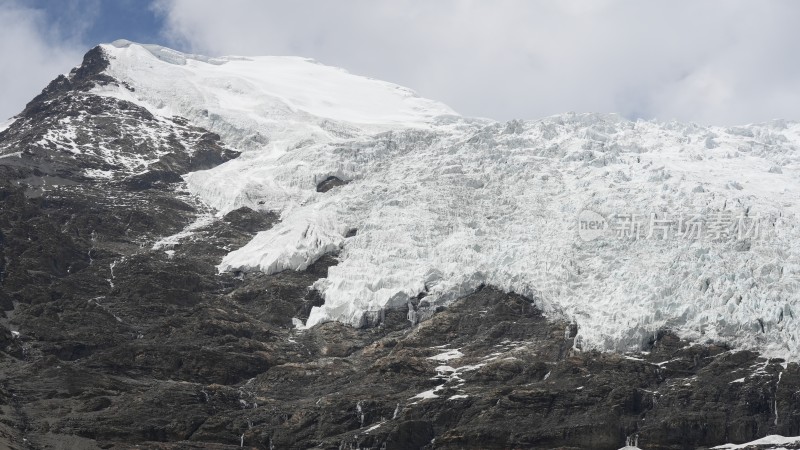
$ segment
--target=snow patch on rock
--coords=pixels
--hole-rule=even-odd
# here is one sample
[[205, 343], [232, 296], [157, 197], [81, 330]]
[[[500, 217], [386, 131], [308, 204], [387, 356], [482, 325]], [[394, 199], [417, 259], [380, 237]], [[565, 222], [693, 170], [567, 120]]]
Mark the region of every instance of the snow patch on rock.
[[786, 437], [778, 435], [770, 435], [763, 438], [746, 443], [740, 444], [726, 444], [714, 447], [712, 449], [729, 450], [742, 449], [757, 446], [771, 446], [763, 448], [775, 449], [775, 446], [779, 446], [791, 444], [796, 444], [800, 443], [800, 437]]

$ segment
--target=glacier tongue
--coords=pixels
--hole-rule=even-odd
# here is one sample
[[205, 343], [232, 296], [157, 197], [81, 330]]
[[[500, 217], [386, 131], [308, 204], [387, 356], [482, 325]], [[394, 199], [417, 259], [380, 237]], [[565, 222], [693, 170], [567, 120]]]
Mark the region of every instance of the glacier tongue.
[[[399, 131], [332, 144], [316, 144], [296, 149], [270, 166], [240, 171], [242, 179], [270, 179], [274, 186], [250, 194], [277, 207], [295, 197], [296, 203], [283, 207], [284, 225], [264, 233], [223, 260], [222, 269], [256, 269], [272, 272], [286, 268], [303, 268], [323, 252], [342, 246], [341, 261], [316, 286], [324, 295], [326, 304], [312, 311], [307, 326], [334, 319], [360, 325], [365, 312], [400, 305], [424, 291], [433, 304], [444, 304], [487, 283], [532, 297], [550, 314], [564, 314], [578, 322], [580, 339], [585, 347], [619, 350], [638, 348], [662, 327], [670, 327], [688, 337], [728, 342], [782, 356], [797, 355], [795, 311], [799, 270], [797, 246], [797, 126], [771, 125], [748, 127], [752, 137], [741, 138], [742, 130], [627, 121], [605, 116], [575, 115], [522, 123], [502, 124], [443, 119], [430, 130]], [[642, 215], [644, 227], [651, 215], [701, 217], [708, 223], [720, 211], [762, 217], [763, 236], [740, 239], [734, 234], [725, 239], [650, 236], [643, 232], [639, 239], [608, 236], [586, 242], [577, 235], [576, 220], [582, 210], [591, 210], [607, 218], [616, 213]], [[353, 182], [324, 194], [315, 193], [314, 185], [332, 172]], [[715, 134], [718, 146], [710, 150], [705, 139]], [[342, 238], [351, 227], [359, 231], [354, 237]]]
[[[103, 48], [114, 58], [109, 72], [136, 90], [105, 88], [100, 94], [130, 98], [163, 115], [179, 114], [220, 134], [231, 145], [245, 151], [241, 158], [186, 177], [192, 191], [221, 212], [244, 206], [280, 211], [282, 222], [224, 258], [220, 270], [261, 270], [267, 272], [304, 268], [324, 253], [340, 248], [341, 262], [316, 284], [326, 303], [312, 311], [307, 326], [335, 319], [359, 325], [365, 313], [399, 305], [424, 292], [433, 305], [444, 304], [487, 283], [534, 298], [547, 313], [565, 315], [579, 323], [579, 340], [585, 348], [624, 350], [638, 348], [664, 326], [690, 338], [724, 342], [765, 351], [767, 355], [799, 359], [797, 309], [800, 276], [798, 222], [800, 124], [782, 122], [729, 128], [625, 120], [610, 115], [570, 114], [534, 121], [501, 123], [458, 117], [448, 108], [390, 84], [358, 77], [299, 58], [218, 58], [213, 61], [156, 48], [121, 43]], [[614, 218], [635, 215], [645, 229], [652, 220], [674, 219], [672, 236], [645, 231], [637, 237], [616, 235], [607, 229], [596, 239], [578, 233], [577, 220], [585, 210], [611, 227]], [[724, 214], [760, 225], [759, 234], [687, 235], [688, 225], [714, 226]], [[332, 174], [351, 183], [320, 194], [316, 184]], [[350, 229], [358, 229], [356, 236], [344, 237]]]
[[227, 255], [219, 266], [220, 271], [247, 270], [259, 270], [269, 273], [276, 273], [285, 270], [303, 270], [325, 254], [337, 251], [342, 244], [346, 230], [341, 230], [334, 218], [325, 211], [314, 208], [304, 208], [289, 216], [269, 231], [260, 233], [246, 246]]

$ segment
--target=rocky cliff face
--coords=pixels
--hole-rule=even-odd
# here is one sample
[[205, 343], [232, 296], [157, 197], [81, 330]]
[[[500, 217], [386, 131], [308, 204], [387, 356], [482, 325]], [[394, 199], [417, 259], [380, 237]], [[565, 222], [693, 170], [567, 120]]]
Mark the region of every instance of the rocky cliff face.
[[[0, 447], [16, 449], [233, 448], [417, 449], [556, 448], [617, 449], [633, 442], [646, 449], [690, 449], [751, 440], [772, 434], [800, 436], [800, 365], [760, 357], [757, 353], [683, 341], [668, 331], [656, 333], [640, 353], [622, 354], [581, 351], [577, 325], [545, 317], [534, 300], [485, 286], [418, 323], [414, 311], [431, 307], [423, 295], [400, 309], [386, 309], [368, 318], [361, 329], [331, 321], [305, 330], [294, 325], [323, 301], [311, 286], [338, 262], [335, 254], [326, 255], [304, 270], [275, 273], [216, 273], [222, 258], [280, 220], [275, 214], [241, 207], [219, 218], [186, 192], [182, 174], [218, 165], [239, 156], [214, 134], [178, 116], [166, 120], [129, 101], [95, 95], [91, 88], [122, 83], [105, 73], [107, 58], [99, 48], [88, 53], [81, 67], [51, 83], [0, 137]], [[327, 179], [319, 191], [342, 189], [341, 179]]]

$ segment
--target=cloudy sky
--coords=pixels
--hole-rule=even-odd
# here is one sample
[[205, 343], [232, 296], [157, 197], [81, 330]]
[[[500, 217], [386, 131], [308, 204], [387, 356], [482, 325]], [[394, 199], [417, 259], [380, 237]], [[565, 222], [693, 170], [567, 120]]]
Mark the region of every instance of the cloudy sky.
[[692, 121], [707, 124], [741, 124], [779, 118], [800, 119], [800, 28], [795, 23], [800, 17], [800, 1], [677, 0], [648, 3], [634, 0], [437, 0], [354, 0], [348, 1], [316, 0], [269, 1], [259, 0], [26, 0], [0, 0], [0, 118], [15, 114], [58, 73], [67, 72], [95, 44], [120, 38], [165, 45], [185, 51], [214, 55], [301, 55], [360, 74], [406, 85], [426, 97], [443, 101], [464, 115], [488, 117], [500, 120], [515, 118], [532, 119], [568, 111], [617, 112], [628, 118]]

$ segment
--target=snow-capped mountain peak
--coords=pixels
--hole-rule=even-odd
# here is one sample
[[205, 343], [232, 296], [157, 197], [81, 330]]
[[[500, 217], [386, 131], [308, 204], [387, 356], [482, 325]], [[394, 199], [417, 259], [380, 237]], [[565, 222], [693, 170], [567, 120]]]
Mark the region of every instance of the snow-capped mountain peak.
[[[154, 46], [118, 42], [101, 47], [111, 61], [106, 73], [122, 83], [96, 87], [93, 93], [131, 101], [161, 116], [177, 115], [216, 133], [243, 156], [211, 169], [186, 176], [190, 190], [221, 214], [243, 206], [279, 212], [282, 222], [221, 260], [220, 271], [277, 271], [304, 269], [324, 254], [338, 250], [341, 262], [315, 285], [326, 301], [312, 311], [307, 326], [335, 319], [357, 325], [385, 307], [407, 307], [413, 321], [486, 283], [527, 296], [547, 312], [577, 322], [579, 347], [620, 350], [639, 348], [662, 329], [671, 329], [686, 337], [764, 350], [769, 355], [800, 358], [800, 334], [796, 322], [800, 268], [798, 225], [800, 124], [783, 122], [729, 128], [626, 120], [613, 115], [567, 114], [534, 121], [497, 122], [459, 117], [450, 108], [392, 84], [357, 76], [298, 57], [201, 57]], [[331, 176], [347, 184], [319, 193], [317, 185]]]
[[436, 116], [457, 114], [444, 104], [419, 97], [411, 90], [389, 83], [350, 74], [344, 70], [299, 57], [225, 57], [215, 58], [186, 54], [160, 46], [135, 44], [128, 41], [116, 41], [101, 48], [111, 59], [107, 74], [127, 83], [134, 92], [124, 89], [100, 90], [107, 95], [116, 95], [146, 104], [161, 114], [182, 116], [199, 125], [215, 128], [227, 143], [243, 150], [262, 150], [283, 151], [287, 148], [310, 139], [326, 141], [362, 130], [374, 132], [397, 128], [422, 127], [430, 123]]

